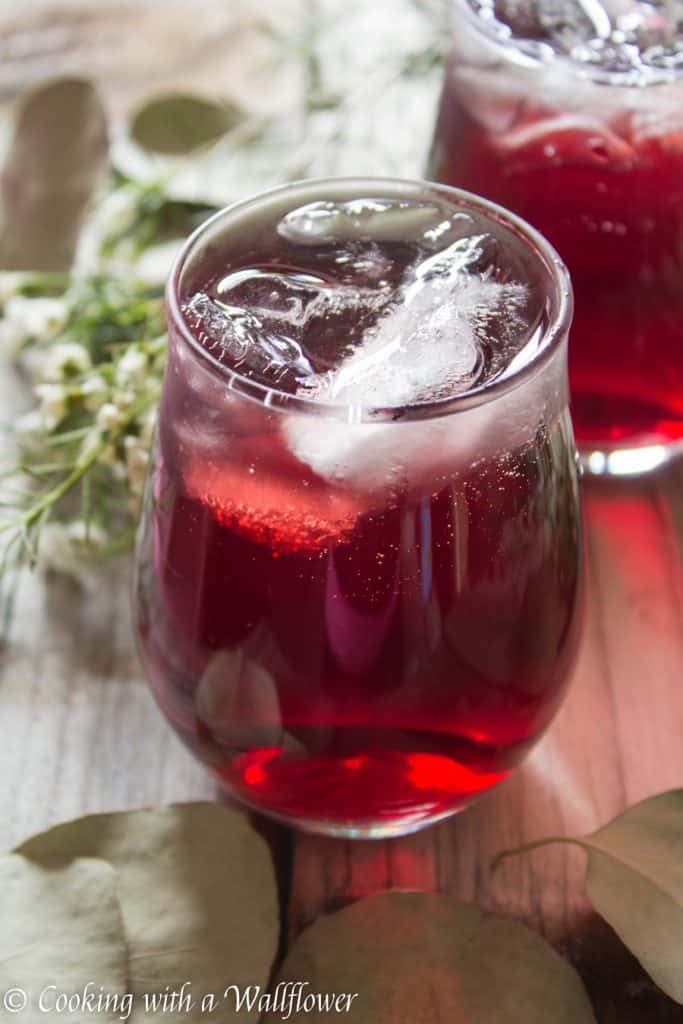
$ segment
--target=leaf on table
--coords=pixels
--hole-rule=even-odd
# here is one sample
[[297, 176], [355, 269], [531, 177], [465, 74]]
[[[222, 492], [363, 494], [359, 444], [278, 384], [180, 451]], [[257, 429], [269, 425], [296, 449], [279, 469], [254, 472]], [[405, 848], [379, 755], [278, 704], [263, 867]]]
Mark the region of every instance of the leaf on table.
[[246, 115], [236, 106], [228, 101], [218, 103], [203, 97], [186, 94], [174, 94], [152, 99], [141, 105], [133, 115], [130, 128], [131, 138], [146, 150], [167, 155], [177, 155], [189, 153], [215, 141], [243, 121]]
[[[21, 989], [27, 994], [32, 1011], [20, 1012], [19, 1004], [4, 1003], [8, 1014], [14, 1010], [18, 1019], [61, 1020], [59, 1012], [39, 1012], [39, 997], [48, 985], [55, 985], [58, 992], [81, 993], [88, 982], [119, 999], [117, 1011], [113, 1004], [93, 1014], [82, 1012], [78, 1016], [79, 1021], [96, 1020], [106, 1023], [120, 1020], [127, 981], [127, 952], [122, 918], [116, 892], [117, 878], [112, 866], [101, 860], [78, 858], [64, 862], [44, 861], [37, 863], [17, 854], [0, 857], [0, 994]], [[51, 1011], [56, 994], [45, 992], [44, 1005]]]
[[582, 846], [588, 854], [586, 884], [587, 894], [596, 911], [606, 920], [660, 988], [677, 1002], [683, 1003], [683, 789], [667, 792], [640, 802], [594, 833], [580, 838], [554, 838], [539, 841], [503, 855], [510, 855], [553, 842], [568, 842]]
[[603, 828], [582, 840], [588, 849], [587, 893], [595, 909], [604, 917], [658, 985], [676, 1001], [683, 1004], [683, 789], [665, 793], [637, 804]]
[[[130, 954], [129, 989], [136, 994], [136, 1013], [145, 1018], [142, 993], [162, 993], [167, 985], [176, 990], [189, 981], [195, 1007], [178, 1018], [189, 1024], [214, 1018], [213, 1014], [201, 1011], [201, 997], [207, 993], [222, 993], [228, 982], [241, 986], [266, 984], [276, 952], [279, 930], [277, 893], [270, 852], [264, 840], [251, 828], [244, 816], [216, 803], [192, 803], [156, 809], [91, 816], [61, 825], [28, 840], [18, 851], [38, 864], [56, 857], [98, 856], [110, 862], [120, 876], [119, 896]], [[218, 1003], [215, 1016], [227, 1021], [225, 1004]], [[256, 1020], [256, 1012], [239, 1016], [240, 1021]]]
[[108, 147], [105, 113], [95, 88], [86, 80], [66, 78], [51, 82], [34, 90], [20, 104], [11, 145], [0, 178], [0, 269], [15, 270], [60, 271], [70, 269], [82, 220], [105, 167]]
[[[596, 1024], [592, 1008], [578, 974], [543, 939], [518, 922], [482, 912], [475, 906], [435, 894], [389, 893], [367, 899], [317, 921], [296, 941], [280, 972], [278, 981], [308, 982], [302, 993], [357, 994], [344, 1018], [352, 1024], [567, 1024]], [[323, 1011], [292, 1013], [291, 1024], [324, 1024], [335, 1012]], [[281, 1019], [281, 1010], [271, 1009], [264, 1018], [263, 1024]]]

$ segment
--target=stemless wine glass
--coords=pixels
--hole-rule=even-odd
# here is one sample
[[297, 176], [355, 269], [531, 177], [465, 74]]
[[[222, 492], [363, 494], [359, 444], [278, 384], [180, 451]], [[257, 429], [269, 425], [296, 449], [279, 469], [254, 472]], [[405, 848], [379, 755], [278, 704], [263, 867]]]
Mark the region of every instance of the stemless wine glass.
[[139, 649], [158, 704], [178, 734], [227, 790], [245, 804], [290, 824], [330, 834], [373, 837], [404, 833], [453, 813], [507, 776], [550, 722], [562, 697], [576, 647], [581, 568], [576, 460], [568, 408], [565, 356], [572, 301], [567, 270], [544, 239], [515, 216], [470, 194], [431, 184], [378, 179], [329, 179], [282, 187], [217, 213], [187, 241], [174, 267], [167, 290], [169, 354], [137, 554], [135, 605]]
[[437, 179], [481, 194], [524, 216], [554, 244], [571, 271], [576, 303], [569, 354], [572, 418], [586, 471], [597, 474], [639, 473], [654, 468], [683, 452], [683, 63], [683, 21], [676, 5], [615, 0], [559, 5], [541, 0], [522, 4], [512, 0], [454, 0], [453, 54], [446, 74], [429, 173]]

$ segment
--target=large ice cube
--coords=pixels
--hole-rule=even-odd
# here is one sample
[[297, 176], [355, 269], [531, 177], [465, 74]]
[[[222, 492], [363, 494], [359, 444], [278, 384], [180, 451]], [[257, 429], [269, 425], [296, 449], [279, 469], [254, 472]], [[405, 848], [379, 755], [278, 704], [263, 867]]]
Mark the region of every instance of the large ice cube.
[[278, 226], [278, 233], [289, 242], [306, 246], [332, 245], [362, 240], [406, 242], [417, 238], [425, 231], [441, 222], [444, 217], [443, 207], [438, 202], [424, 202], [384, 198], [363, 198], [346, 201], [317, 201], [291, 211], [283, 218]]
[[[528, 340], [531, 326], [525, 315], [529, 291], [525, 284], [494, 279], [492, 259], [497, 243], [490, 235], [482, 234], [459, 239], [442, 251], [419, 262], [390, 307], [346, 360], [329, 372], [308, 377], [298, 391], [316, 399], [349, 407], [349, 423], [327, 418], [312, 423], [307, 416], [289, 416], [284, 427], [286, 441], [295, 455], [323, 478], [368, 490], [377, 490], [434, 469], [434, 457], [448, 467], [454, 423], [438, 420], [402, 425], [360, 423], [359, 409], [394, 407], [398, 409], [457, 395], [503, 371]], [[466, 422], [475, 429], [459, 440], [460, 455], [470, 459], [476, 454], [476, 441], [484, 421], [473, 413]]]
[[211, 289], [211, 293], [197, 292], [183, 307], [184, 318], [202, 346], [231, 368], [266, 383], [292, 390], [315, 372], [304, 346], [304, 337], [316, 320], [324, 320], [330, 328], [336, 317], [364, 326], [372, 322], [391, 300], [391, 290], [379, 284], [371, 287], [333, 283], [313, 275], [291, 271], [265, 271], [258, 268], [246, 268], [230, 273]]
[[480, 234], [459, 239], [443, 250], [418, 262], [413, 268], [411, 276], [374, 328], [368, 331], [351, 356], [332, 372], [308, 377], [299, 389], [313, 398], [359, 407], [399, 407], [453, 395], [472, 388], [486, 372], [488, 364], [484, 347], [488, 336], [494, 334], [501, 343], [525, 330], [519, 314], [528, 296], [525, 285], [498, 282], [473, 272], [480, 266], [486, 264], [496, 243], [490, 235]]

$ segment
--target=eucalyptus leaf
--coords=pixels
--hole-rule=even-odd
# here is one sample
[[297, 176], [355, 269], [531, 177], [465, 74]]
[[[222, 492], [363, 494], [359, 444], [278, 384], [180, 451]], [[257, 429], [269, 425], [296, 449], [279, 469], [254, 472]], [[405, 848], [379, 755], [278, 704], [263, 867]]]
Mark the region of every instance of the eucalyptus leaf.
[[587, 894], [597, 912], [606, 920], [660, 988], [679, 1003], [683, 1003], [683, 789], [663, 793], [637, 804], [594, 833], [580, 838], [552, 838], [538, 841], [504, 856], [557, 842], [567, 842], [581, 846], [588, 854], [586, 884]]
[[0, 178], [0, 270], [62, 271], [70, 269], [83, 217], [104, 170], [108, 149], [105, 113], [94, 87], [85, 80], [68, 78], [53, 81], [29, 93], [19, 107], [13, 137]]
[[[109, 1006], [102, 1005], [92, 1013], [80, 1007], [71, 1019], [106, 1022], [119, 1021], [126, 1009], [127, 955], [122, 917], [116, 893], [117, 877], [111, 866], [102, 860], [77, 858], [64, 862], [45, 861], [37, 864], [19, 854], [0, 857], [0, 993], [5, 997], [4, 1008], [8, 1015], [13, 1011], [21, 1021], [58, 1021], [69, 1015], [57, 1011], [56, 1000], [59, 993], [82, 994], [88, 984], [110, 997]], [[22, 1009], [22, 998], [28, 1001]]]
[[167, 155], [178, 155], [191, 152], [215, 141], [235, 127], [244, 119], [244, 114], [238, 107], [228, 101], [216, 102], [203, 97], [179, 93], [149, 100], [137, 109], [132, 118], [130, 129], [131, 138], [146, 150]]
[[[352, 1024], [566, 1024], [596, 1024], [591, 1005], [578, 975], [543, 939], [518, 922], [482, 912], [479, 908], [438, 894], [389, 893], [366, 899], [315, 922], [295, 943], [282, 968], [277, 982], [305, 982], [302, 998], [308, 995], [353, 996], [350, 1008], [342, 1017]], [[303, 1004], [290, 1018], [292, 1024], [326, 1024], [336, 1012], [308, 1008]], [[282, 1008], [270, 1007], [263, 1024], [282, 1019]]]
[[[56, 857], [98, 856], [110, 862], [120, 875], [119, 895], [130, 953], [129, 988], [136, 995], [134, 1020], [150, 1020], [143, 995], [164, 992], [167, 985], [178, 991], [185, 982], [194, 1006], [179, 1013], [177, 1019], [189, 1024], [210, 1019], [231, 1020], [220, 998], [213, 1014], [201, 1001], [206, 994], [222, 995], [228, 983], [241, 986], [266, 984], [278, 944], [278, 899], [270, 852], [264, 840], [251, 828], [244, 816], [219, 804], [194, 803], [125, 813], [90, 816], [54, 828], [28, 840], [18, 851], [38, 864]], [[239, 1016], [240, 1021], [257, 1020], [256, 1012]], [[176, 1020], [174, 1014], [165, 1011], [163, 1020]]]

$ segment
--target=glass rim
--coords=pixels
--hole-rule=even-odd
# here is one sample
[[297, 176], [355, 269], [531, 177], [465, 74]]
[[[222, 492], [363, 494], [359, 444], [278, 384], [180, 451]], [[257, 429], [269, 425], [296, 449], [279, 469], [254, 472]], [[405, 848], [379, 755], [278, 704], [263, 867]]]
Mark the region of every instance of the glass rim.
[[[212, 372], [225, 380], [229, 390], [258, 402], [265, 407], [329, 417], [350, 423], [369, 423], [432, 419], [483, 406], [517, 389], [536, 376], [566, 342], [573, 315], [573, 290], [568, 270], [558, 253], [542, 234], [517, 215], [489, 200], [464, 190], [422, 179], [370, 176], [347, 176], [301, 179], [265, 190], [221, 208], [196, 228], [183, 243], [174, 260], [166, 285], [165, 296], [168, 319], [183, 340]], [[532, 250], [535, 258], [545, 271], [551, 296], [551, 308], [547, 323], [542, 329], [542, 340], [530, 359], [511, 373], [456, 395], [398, 406], [374, 406], [322, 401], [303, 395], [284, 391], [248, 377], [219, 360], [199, 342], [190, 328], [180, 308], [180, 285], [183, 272], [197, 246], [212, 229], [227, 217], [258, 208], [262, 202], [286, 193], [306, 195], [309, 202], [316, 201], [316, 189], [329, 189], [335, 186], [357, 189], [359, 197], [370, 188], [425, 190], [442, 195], [488, 217], [509, 230]]]
[[672, 68], [649, 68], [645, 76], [638, 77], [635, 70], [611, 70], [573, 59], [570, 54], [555, 52], [552, 60], [545, 60], [522, 49], [520, 43], [537, 41], [495, 30], [495, 26], [505, 24], [494, 19], [490, 20], [480, 17], [467, 0], [451, 0], [452, 8], [463, 14], [474, 29], [505, 56], [515, 53], [524, 59], [517, 64], [528, 69], [538, 69], [555, 67], [566, 69], [574, 76], [592, 84], [630, 90], [642, 88], [652, 89], [674, 84], [683, 79], [683, 66]]

